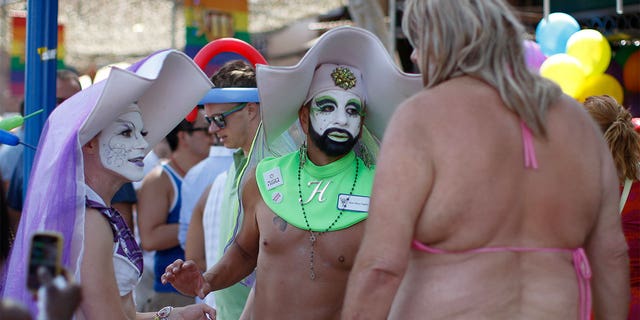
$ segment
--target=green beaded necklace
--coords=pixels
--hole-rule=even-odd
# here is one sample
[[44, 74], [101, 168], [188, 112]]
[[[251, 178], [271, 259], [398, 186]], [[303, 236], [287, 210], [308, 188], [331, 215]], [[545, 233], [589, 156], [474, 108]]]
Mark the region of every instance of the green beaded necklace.
[[[330, 231], [332, 227], [336, 224], [343, 214], [343, 210], [339, 210], [337, 216], [329, 226], [322, 232], [314, 232], [310, 226], [304, 206], [304, 204], [301, 186], [301, 173], [307, 158], [306, 150], [306, 146], [302, 145], [300, 151], [300, 159], [297, 173], [297, 177], [299, 198], [299, 202], [307, 229], [311, 235], [309, 237], [311, 250], [310, 255], [310, 279], [314, 281], [316, 277], [314, 261], [315, 255], [315, 244], [318, 236]], [[347, 201], [348, 202], [349, 198], [353, 193], [356, 185], [359, 173], [359, 161], [355, 157], [356, 167], [354, 180]]]

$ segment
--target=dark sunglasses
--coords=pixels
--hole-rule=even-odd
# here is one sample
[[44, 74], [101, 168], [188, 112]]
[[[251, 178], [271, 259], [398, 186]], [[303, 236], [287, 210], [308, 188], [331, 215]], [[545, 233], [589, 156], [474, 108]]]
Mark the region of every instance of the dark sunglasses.
[[226, 127], [226, 122], [225, 118], [234, 113], [243, 109], [249, 103], [245, 102], [239, 104], [235, 107], [228, 111], [210, 116], [205, 116], [205, 118], [209, 124], [214, 123], [217, 127], [221, 129]]

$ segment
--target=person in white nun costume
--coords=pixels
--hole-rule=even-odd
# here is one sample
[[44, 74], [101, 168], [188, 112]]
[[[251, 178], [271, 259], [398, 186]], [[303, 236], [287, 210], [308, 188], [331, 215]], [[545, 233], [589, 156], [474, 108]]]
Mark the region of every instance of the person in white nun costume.
[[153, 54], [125, 70], [113, 68], [108, 77], [71, 97], [53, 111], [45, 124], [35, 158], [22, 217], [12, 253], [1, 283], [3, 295], [29, 306], [33, 314], [37, 314], [35, 304], [25, 286], [27, 270], [24, 265], [28, 254], [30, 237], [34, 232], [42, 230], [56, 231], [64, 236], [62, 264], [81, 286], [83, 298], [75, 319], [204, 319], [215, 316], [215, 310], [203, 304], [176, 308], [168, 306], [157, 312], [136, 313], [132, 291], [140, 279], [143, 268], [141, 250], [121, 215], [110, 206], [110, 199], [125, 182], [140, 180], [143, 176], [143, 159], [146, 153], [183, 119], [212, 86], [207, 77], [188, 56], [176, 50], [164, 50]]

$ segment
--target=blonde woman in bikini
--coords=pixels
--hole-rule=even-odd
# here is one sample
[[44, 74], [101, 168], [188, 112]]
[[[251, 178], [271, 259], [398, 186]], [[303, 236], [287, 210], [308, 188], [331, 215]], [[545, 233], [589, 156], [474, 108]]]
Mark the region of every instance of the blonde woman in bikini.
[[423, 74], [424, 89], [399, 107], [390, 122], [381, 147], [364, 238], [350, 276], [343, 318], [439, 319], [589, 319], [592, 310], [596, 319], [626, 319], [629, 297], [627, 248], [620, 224], [618, 178], [608, 148], [596, 126], [578, 102], [563, 94], [557, 85], [527, 71], [522, 48], [524, 29], [504, 0], [408, 0], [405, 7], [403, 29], [415, 48], [413, 57]]

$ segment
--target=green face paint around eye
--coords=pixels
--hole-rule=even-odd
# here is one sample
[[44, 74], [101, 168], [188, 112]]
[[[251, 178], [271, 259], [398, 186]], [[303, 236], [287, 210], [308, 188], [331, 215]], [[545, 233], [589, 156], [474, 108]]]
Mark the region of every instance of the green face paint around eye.
[[365, 115], [365, 112], [360, 99], [349, 99], [346, 104], [348, 106], [352, 106], [357, 109], [357, 114], [362, 117], [366, 116]]

